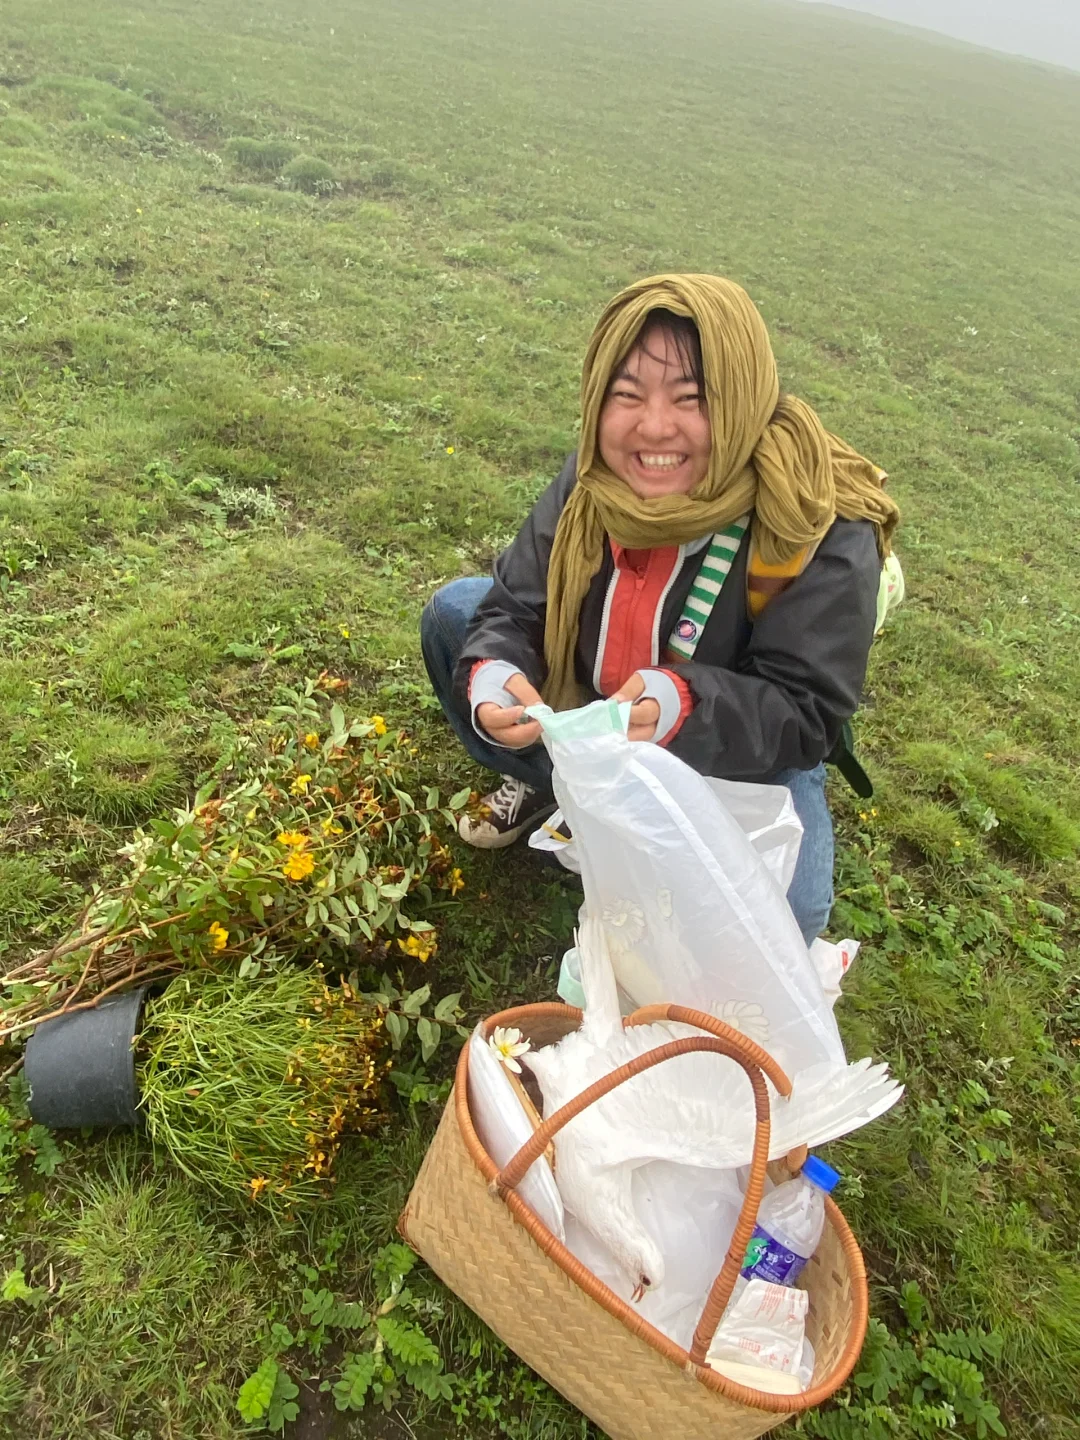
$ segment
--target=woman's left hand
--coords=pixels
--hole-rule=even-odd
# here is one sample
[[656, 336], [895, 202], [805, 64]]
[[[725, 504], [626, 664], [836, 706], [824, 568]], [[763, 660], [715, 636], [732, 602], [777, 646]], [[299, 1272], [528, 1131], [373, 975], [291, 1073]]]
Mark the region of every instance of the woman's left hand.
[[639, 699], [645, 688], [646, 683], [640, 672], [635, 672], [611, 698], [618, 702], [633, 701], [627, 737], [631, 740], [650, 741], [654, 738], [660, 717], [660, 704], [653, 698]]

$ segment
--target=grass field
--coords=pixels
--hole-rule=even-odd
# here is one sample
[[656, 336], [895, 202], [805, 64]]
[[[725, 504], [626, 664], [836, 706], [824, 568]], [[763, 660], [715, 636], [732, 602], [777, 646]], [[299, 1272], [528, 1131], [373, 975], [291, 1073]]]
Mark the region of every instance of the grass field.
[[[1080, 702], [1080, 307], [1080, 76], [934, 42], [805, 5], [688, 0], [676, 9], [630, 0], [548, 0], [540, 7], [462, 0], [123, 3], [5, 0], [0, 46], [0, 964], [60, 933], [134, 827], [190, 794], [237, 724], [264, 712], [282, 682], [330, 669], [353, 680], [353, 698], [415, 734], [432, 784], [475, 783], [431, 709], [415, 633], [422, 602], [447, 577], [484, 570], [573, 444], [579, 362], [597, 310], [619, 285], [660, 269], [726, 272], [749, 288], [770, 324], [785, 384], [888, 471], [905, 516], [899, 542], [912, 598], [875, 650], [859, 741], [879, 787], [871, 810], [835, 790], [843, 847], [834, 930], [867, 942], [839, 1012], [850, 1050], [887, 1058], [909, 1087], [903, 1107], [851, 1142], [830, 1147], [874, 1280], [874, 1314], [896, 1332], [911, 1327], [914, 1281], [940, 1330], [979, 1329], [997, 1335], [980, 1367], [1012, 1437], [1075, 1437], [1080, 1361], [1080, 779], [1076, 717]], [[133, 1136], [68, 1143], [51, 1178], [23, 1163], [3, 1204], [0, 1274], [22, 1267], [36, 1299], [0, 1299], [0, 1432], [18, 1440], [207, 1440], [247, 1433], [234, 1405], [238, 1385], [272, 1349], [273, 1325], [299, 1326], [305, 1286], [370, 1299], [370, 1271], [421, 1157], [437, 1109], [423, 1103], [345, 1156], [333, 1202], [279, 1226], [211, 1199]], [[551, 1440], [587, 1434], [575, 1413], [523, 1373], [437, 1286], [421, 1279], [447, 1362], [462, 1377], [456, 1401], [341, 1418], [318, 1386], [336, 1351], [289, 1353], [304, 1405], [296, 1436], [496, 1435]], [[525, 853], [459, 858], [468, 887], [445, 921], [432, 984], [466, 991], [471, 1011], [549, 993], [577, 897]], [[964, 1415], [925, 1417], [909, 1388], [882, 1403], [881, 1435], [982, 1434]]]

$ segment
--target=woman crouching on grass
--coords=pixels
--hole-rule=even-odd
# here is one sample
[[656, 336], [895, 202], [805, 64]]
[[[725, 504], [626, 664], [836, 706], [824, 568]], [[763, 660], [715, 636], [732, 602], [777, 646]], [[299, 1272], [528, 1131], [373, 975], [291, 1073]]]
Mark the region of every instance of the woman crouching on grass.
[[493, 849], [511, 844], [554, 809], [550, 763], [536, 722], [521, 723], [524, 707], [542, 702], [563, 710], [603, 696], [632, 701], [629, 739], [662, 745], [704, 775], [788, 786], [805, 834], [788, 898], [807, 943], [826, 927], [832, 902], [834, 843], [823, 764], [858, 705], [874, 630], [881, 568], [899, 512], [882, 488], [884, 473], [824, 429], [813, 409], [781, 391], [765, 324], [747, 294], [733, 282], [707, 275], [666, 275], [641, 281], [618, 294], [599, 318], [583, 367], [580, 444], [495, 565], [493, 578], [462, 578], [438, 590], [424, 611], [420, 637], [431, 682], [452, 726], [473, 759], [502, 773], [505, 782], [485, 798], [482, 819], [463, 818], [460, 835], [472, 845]]

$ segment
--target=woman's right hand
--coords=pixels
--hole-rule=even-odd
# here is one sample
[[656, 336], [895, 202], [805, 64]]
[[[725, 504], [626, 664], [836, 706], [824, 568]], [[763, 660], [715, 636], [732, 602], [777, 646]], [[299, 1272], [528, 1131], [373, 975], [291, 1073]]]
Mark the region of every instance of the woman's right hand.
[[525, 707], [543, 703], [540, 695], [521, 672], [517, 672], [506, 681], [504, 687], [519, 703], [511, 707], [504, 708], [492, 702], [481, 703], [476, 710], [476, 719], [493, 740], [499, 744], [513, 748], [526, 748], [536, 743], [540, 739], [541, 728], [538, 722], [526, 719], [522, 723]]

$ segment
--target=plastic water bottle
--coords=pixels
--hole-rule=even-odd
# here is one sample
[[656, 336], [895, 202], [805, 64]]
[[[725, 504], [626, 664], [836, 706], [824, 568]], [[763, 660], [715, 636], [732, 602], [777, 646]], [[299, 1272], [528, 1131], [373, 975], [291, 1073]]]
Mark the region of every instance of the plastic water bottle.
[[[815, 1252], [821, 1240], [825, 1221], [824, 1197], [833, 1190], [841, 1178], [838, 1172], [816, 1156], [809, 1156], [800, 1175], [775, 1187], [762, 1201], [754, 1231], [748, 1245], [739, 1281], [756, 1279], [787, 1286], [794, 1286], [807, 1261]], [[744, 1287], [740, 1283], [736, 1288], [740, 1293]]]

